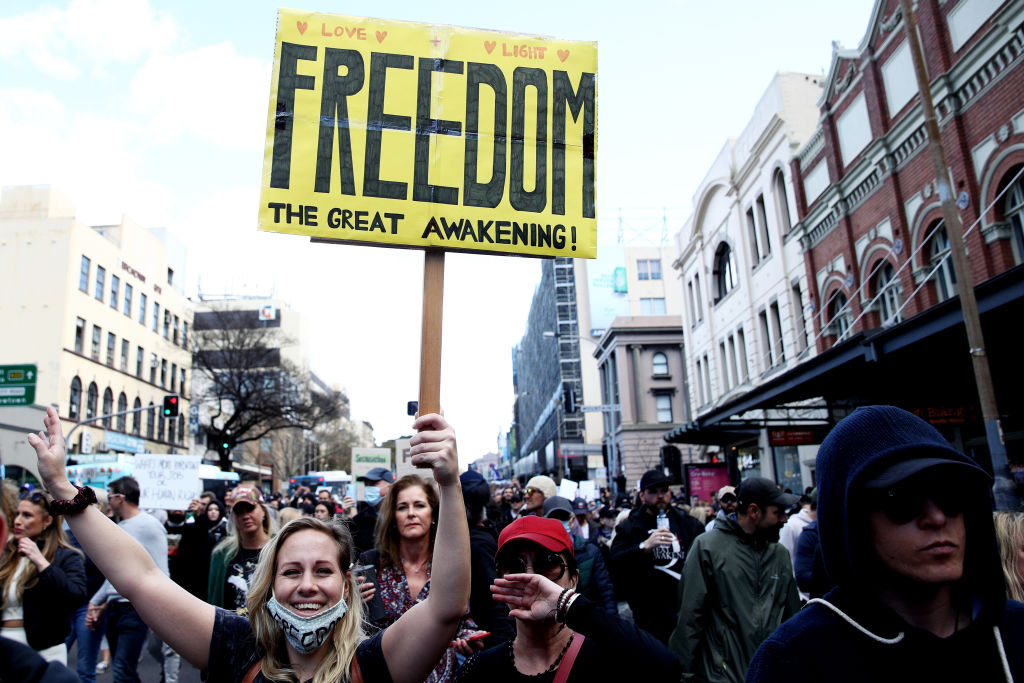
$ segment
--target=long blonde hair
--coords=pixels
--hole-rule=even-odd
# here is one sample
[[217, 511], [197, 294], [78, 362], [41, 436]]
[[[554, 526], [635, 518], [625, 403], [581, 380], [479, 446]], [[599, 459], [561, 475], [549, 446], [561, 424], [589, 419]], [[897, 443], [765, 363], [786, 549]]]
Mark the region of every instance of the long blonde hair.
[[[39, 534], [43, 541], [41, 552], [45, 559], [52, 563], [59, 548], [65, 548], [78, 552], [69, 542], [63, 531], [60, 516], [51, 514], [49, 508], [49, 498], [39, 491], [39, 497], [33, 496], [24, 499], [43, 511], [44, 515], [51, 518], [51, 523]], [[9, 592], [6, 587], [19, 566], [22, 556], [17, 551], [17, 541], [12, 534], [0, 560], [0, 585], [3, 589], [2, 605], [6, 608]], [[25, 590], [33, 587], [38, 582], [38, 571], [34, 563], [28, 562], [16, 582], [15, 594], [18, 602], [22, 602]]]
[[348, 611], [335, 627], [327, 652], [317, 668], [312, 683], [331, 683], [348, 680], [351, 664], [358, 645], [366, 637], [362, 630], [363, 608], [358, 587], [348, 570], [352, 562], [353, 545], [352, 536], [345, 525], [323, 521], [310, 517], [301, 517], [287, 523], [261, 550], [257, 566], [252, 576], [246, 604], [249, 619], [258, 643], [265, 651], [261, 664], [261, 672], [267, 680], [284, 682], [293, 680], [295, 673], [290, 666], [284, 635], [265, 606], [272, 595], [279, 551], [286, 539], [303, 530], [319, 531], [333, 539], [338, 549], [338, 562], [346, 581]]
[[994, 521], [1000, 556], [1006, 580], [1008, 597], [1013, 600], [1024, 603], [1024, 577], [1018, 563], [1019, 552], [1024, 548], [1024, 512], [994, 512]]

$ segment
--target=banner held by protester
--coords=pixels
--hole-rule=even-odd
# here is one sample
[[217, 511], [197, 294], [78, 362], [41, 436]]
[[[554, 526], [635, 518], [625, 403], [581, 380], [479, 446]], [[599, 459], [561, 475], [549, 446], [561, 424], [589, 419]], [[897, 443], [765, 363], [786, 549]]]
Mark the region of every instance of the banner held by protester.
[[595, 176], [596, 118], [596, 44], [454, 27], [283, 10], [279, 11], [259, 217], [261, 230], [307, 235], [313, 238], [388, 246], [425, 247], [523, 255], [592, 258], [596, 255]]

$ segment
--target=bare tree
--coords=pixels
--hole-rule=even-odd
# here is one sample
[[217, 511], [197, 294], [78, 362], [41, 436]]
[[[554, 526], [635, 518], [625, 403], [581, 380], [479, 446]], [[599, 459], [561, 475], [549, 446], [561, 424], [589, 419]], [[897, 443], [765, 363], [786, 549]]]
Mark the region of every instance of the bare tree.
[[193, 339], [193, 372], [199, 401], [212, 409], [210, 423], [207, 429], [211, 446], [219, 452], [221, 468], [230, 469], [230, 451], [241, 443], [255, 441], [273, 432], [287, 429], [312, 430], [325, 423], [335, 421], [342, 413], [343, 397], [310, 380], [309, 374], [284, 357], [281, 350], [295, 343], [282, 333], [280, 328], [259, 320], [256, 311], [217, 308], [195, 315]]

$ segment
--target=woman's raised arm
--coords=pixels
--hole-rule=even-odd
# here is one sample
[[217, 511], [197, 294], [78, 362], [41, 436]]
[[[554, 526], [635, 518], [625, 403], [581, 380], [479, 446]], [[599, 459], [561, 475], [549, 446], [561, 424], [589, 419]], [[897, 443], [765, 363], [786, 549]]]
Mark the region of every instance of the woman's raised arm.
[[395, 683], [417, 683], [424, 680], [439, 661], [454, 635], [468, 604], [470, 585], [469, 532], [458, 474], [459, 466], [454, 432], [442, 416], [430, 414], [418, 418], [412, 426], [419, 431], [411, 440], [412, 463], [417, 467], [430, 468], [439, 487], [440, 510], [432, 560], [429, 598], [408, 611], [385, 631], [382, 643], [383, 651]]
[[[123, 597], [131, 601], [133, 607], [156, 634], [197, 668], [206, 668], [215, 616], [215, 609], [178, 586], [156, 566], [144, 548], [91, 504], [81, 513], [68, 515], [66, 519], [85, 552]], [[40, 473], [49, 492], [57, 499], [73, 499], [79, 491], [66, 478], [65, 461], [66, 448], [60, 420], [55, 410], [49, 406], [44, 422], [44, 431], [28, 435], [28, 442], [36, 451]]]

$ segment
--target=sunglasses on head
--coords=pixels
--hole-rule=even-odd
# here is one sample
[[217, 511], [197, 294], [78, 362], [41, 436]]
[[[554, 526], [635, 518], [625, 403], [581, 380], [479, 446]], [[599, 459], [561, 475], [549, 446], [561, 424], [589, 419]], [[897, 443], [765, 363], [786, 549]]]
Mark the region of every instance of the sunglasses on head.
[[882, 510], [889, 520], [896, 524], [905, 524], [917, 518], [924, 509], [927, 501], [931, 501], [948, 517], [954, 517], [965, 511], [961, 496], [954, 491], [946, 490], [939, 486], [929, 485], [925, 480], [907, 483], [900, 482], [894, 486], [872, 492], [872, 503]]
[[564, 574], [567, 568], [564, 560], [559, 553], [543, 549], [532, 552], [532, 560], [529, 552], [507, 552], [497, 558], [497, 573], [499, 577], [510, 574], [532, 573], [544, 576], [553, 581], [559, 580]]
[[21, 493], [19, 496], [19, 500], [26, 500], [34, 504], [39, 505], [49, 512], [49, 501], [46, 496], [42, 491], [35, 490]]

